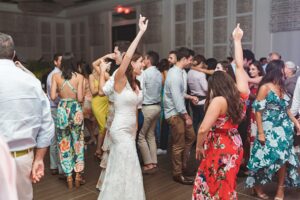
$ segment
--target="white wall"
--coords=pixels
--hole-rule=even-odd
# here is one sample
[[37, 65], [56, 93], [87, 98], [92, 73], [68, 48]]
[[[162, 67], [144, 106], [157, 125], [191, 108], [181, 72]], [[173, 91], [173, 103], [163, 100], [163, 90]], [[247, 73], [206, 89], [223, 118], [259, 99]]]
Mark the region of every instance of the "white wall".
[[296, 63], [294, 64], [300, 65], [300, 31], [292, 31], [288, 32], [283, 32], [273, 33], [271, 34], [272, 42], [272, 48], [271, 46], [272, 51], [275, 51], [281, 54], [284, 61], [292, 61]]

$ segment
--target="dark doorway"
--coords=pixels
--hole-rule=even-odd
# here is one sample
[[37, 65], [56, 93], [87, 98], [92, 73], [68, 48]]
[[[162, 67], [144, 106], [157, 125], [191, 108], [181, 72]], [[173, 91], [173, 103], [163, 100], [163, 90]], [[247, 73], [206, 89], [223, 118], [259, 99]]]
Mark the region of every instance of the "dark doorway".
[[112, 27], [112, 47], [113, 49], [115, 45], [118, 45], [121, 51], [126, 51], [129, 43], [130, 44], [132, 42], [136, 35], [136, 24], [129, 24], [131, 25], [116, 26]]

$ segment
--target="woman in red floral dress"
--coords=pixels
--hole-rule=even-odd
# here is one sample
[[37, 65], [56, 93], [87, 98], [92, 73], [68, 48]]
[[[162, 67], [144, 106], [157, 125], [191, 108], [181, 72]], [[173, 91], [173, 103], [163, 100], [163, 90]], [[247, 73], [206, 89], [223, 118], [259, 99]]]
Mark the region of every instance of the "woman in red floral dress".
[[241, 40], [243, 33], [238, 24], [232, 33], [234, 41], [236, 70], [235, 69], [236, 84], [230, 76], [224, 72], [215, 72], [211, 77], [208, 84], [208, 95], [206, 103], [206, 115], [199, 129], [198, 134], [196, 152], [196, 159], [202, 158], [194, 183], [193, 194], [192, 198], [195, 200], [222, 200], [237, 199], [237, 195], [235, 190], [236, 184], [236, 176], [239, 170], [239, 167], [243, 157], [243, 150], [241, 138], [237, 130], [238, 125], [244, 117], [246, 109], [245, 101], [247, 100], [249, 92], [248, 85], [248, 78], [246, 73], [243, 68], [243, 58]]

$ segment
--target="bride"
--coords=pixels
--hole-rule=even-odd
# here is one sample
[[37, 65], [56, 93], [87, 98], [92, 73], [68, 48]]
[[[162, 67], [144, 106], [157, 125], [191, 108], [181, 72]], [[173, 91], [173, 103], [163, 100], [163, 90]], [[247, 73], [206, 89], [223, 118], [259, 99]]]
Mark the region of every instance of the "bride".
[[[136, 37], [129, 47], [124, 57], [120, 66], [115, 75], [114, 90], [114, 97], [115, 115], [110, 132], [112, 143], [110, 147], [110, 155], [109, 155], [105, 179], [104, 177], [103, 187], [99, 195], [98, 200], [144, 200], [145, 196], [142, 175], [136, 149], [135, 140], [137, 128], [137, 106], [140, 101], [142, 101], [142, 92], [140, 91], [139, 84], [136, 79], [136, 76], [141, 74], [141, 70], [143, 58], [141, 55], [134, 53], [140, 40], [147, 28], [148, 22], [145, 17], [140, 16], [139, 21], [139, 31]], [[106, 65], [102, 65], [104, 68]]]

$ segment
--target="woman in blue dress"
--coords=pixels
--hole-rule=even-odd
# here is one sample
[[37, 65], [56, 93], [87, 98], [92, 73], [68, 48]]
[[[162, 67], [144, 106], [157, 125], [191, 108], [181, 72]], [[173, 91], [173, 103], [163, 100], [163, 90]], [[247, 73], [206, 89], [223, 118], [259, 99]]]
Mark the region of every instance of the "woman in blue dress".
[[272, 177], [277, 173], [278, 179], [278, 185], [275, 200], [282, 200], [284, 197], [284, 186], [295, 187], [300, 187], [300, 180], [298, 172], [299, 166], [299, 160], [295, 153], [293, 145], [294, 125], [295, 125], [298, 131], [300, 127], [298, 122], [290, 112], [288, 108], [288, 97], [284, 90], [284, 85], [283, 81], [284, 75], [283, 71], [284, 67], [284, 61], [278, 60], [269, 62], [266, 70], [266, 74], [260, 84], [257, 97], [253, 104], [257, 123], [257, 136], [252, 149], [248, 166], [250, 173], [246, 181], [247, 187], [253, 187], [254, 191], [259, 198], [264, 199], [268, 199], [269, 198], [263, 191], [261, 186], [272, 181]]

